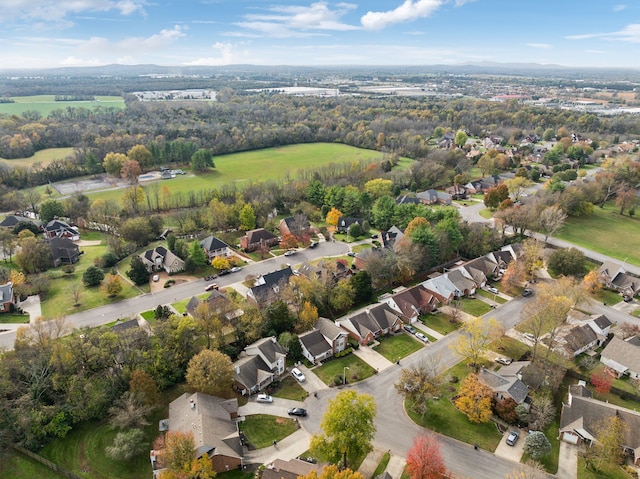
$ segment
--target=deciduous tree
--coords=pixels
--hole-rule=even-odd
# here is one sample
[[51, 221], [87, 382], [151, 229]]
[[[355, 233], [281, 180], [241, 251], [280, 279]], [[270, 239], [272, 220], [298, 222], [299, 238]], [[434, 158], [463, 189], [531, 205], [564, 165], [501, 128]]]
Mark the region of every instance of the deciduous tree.
[[457, 353], [472, 366], [478, 369], [480, 365], [480, 358], [482, 357], [492, 341], [501, 335], [502, 330], [500, 324], [494, 319], [485, 320], [479, 317], [476, 317], [464, 323], [461, 329], [461, 334], [451, 346], [453, 350]]
[[350, 462], [358, 457], [364, 457], [372, 448], [372, 442], [376, 429], [374, 422], [376, 411], [376, 406], [372, 396], [365, 394], [360, 394], [354, 390], [343, 390], [334, 398], [329, 400], [328, 406], [321, 422], [322, 433], [314, 435], [311, 440], [311, 451], [321, 455], [333, 463], [337, 463], [342, 460], [342, 466], [347, 467]]
[[296, 325], [296, 331], [300, 332], [304, 332], [310, 330], [318, 319], [319, 316], [317, 307], [312, 304], [308, 300], [303, 303], [302, 309], [299, 315], [299, 320]]
[[109, 409], [110, 421], [110, 425], [115, 428], [127, 429], [132, 428], [141, 428], [149, 424], [146, 418], [151, 411], [142, 401], [129, 391], [126, 391], [121, 397], [114, 402], [113, 406]]
[[217, 269], [219, 271], [226, 270], [230, 268], [230, 263], [228, 259], [222, 256], [217, 256], [213, 259], [211, 264], [213, 268]]
[[206, 348], [194, 356], [189, 362], [185, 378], [188, 385], [192, 390], [212, 395], [218, 395], [226, 393], [231, 386], [233, 377], [231, 360], [228, 356], [218, 351], [213, 351]]
[[136, 255], [134, 255], [131, 260], [129, 269], [126, 274], [136, 285], [141, 285], [147, 283], [149, 280], [149, 273], [144, 263], [140, 257]]
[[152, 164], [153, 160], [153, 156], [149, 150], [143, 145], [134, 145], [127, 153], [127, 158], [130, 160], [136, 161], [141, 167], [145, 168]]
[[255, 229], [256, 225], [256, 217], [254, 209], [250, 204], [245, 204], [242, 208], [239, 213], [239, 225], [241, 229], [246, 230], [251, 230]]
[[189, 244], [189, 257], [194, 265], [199, 266], [204, 266], [207, 262], [207, 258], [205, 253], [203, 249], [198, 241], [194, 241]]
[[538, 430], [544, 430], [554, 420], [556, 413], [556, 408], [551, 394], [541, 391], [532, 395], [532, 404], [529, 413], [529, 425], [531, 429]]
[[434, 397], [438, 397], [443, 383], [443, 369], [441, 365], [439, 357], [431, 357], [416, 366], [408, 368], [403, 368], [400, 373], [400, 378], [394, 385], [397, 391], [406, 398], [410, 399], [417, 412], [424, 415], [427, 411], [429, 403]]
[[326, 220], [326, 221], [329, 225], [333, 226], [337, 226], [338, 221], [343, 215], [341, 211], [334, 207], [327, 213]]
[[128, 462], [134, 457], [148, 449], [148, 444], [145, 440], [145, 435], [143, 430], [134, 428], [123, 431], [119, 431], [114, 438], [112, 445], [105, 448], [105, 452], [108, 457], [114, 461], [119, 462], [121, 461]]
[[103, 161], [103, 167], [106, 172], [112, 176], [116, 177], [120, 177], [121, 171], [122, 166], [127, 159], [127, 156], [121, 153], [115, 153], [111, 152], [106, 154]]
[[[192, 432], [170, 431], [166, 433], [164, 441], [164, 447], [162, 450], [162, 459], [169, 473], [180, 473], [189, 470], [192, 462], [195, 458], [195, 444]], [[161, 479], [177, 477], [172, 475], [166, 476], [162, 472], [160, 476]]]
[[484, 423], [490, 420], [492, 413], [491, 405], [492, 399], [492, 392], [490, 388], [480, 382], [477, 375], [472, 373], [468, 375], [463, 382], [458, 392], [458, 397], [455, 402], [456, 407], [467, 416], [470, 421], [476, 423]]
[[505, 479], [544, 479], [548, 477], [546, 472], [541, 464], [535, 461], [529, 460], [525, 463], [520, 465], [512, 472], [508, 474]]
[[129, 392], [139, 401], [148, 407], [152, 408], [158, 406], [159, 394], [157, 383], [151, 375], [142, 369], [133, 370], [129, 384]]
[[551, 444], [542, 431], [533, 431], [525, 437], [524, 452], [530, 456], [535, 460], [537, 460], [548, 454], [551, 450]]
[[596, 392], [603, 395], [609, 393], [611, 389], [613, 382], [613, 378], [607, 373], [603, 371], [598, 371], [600, 372], [595, 372], [591, 375], [590, 380], [591, 384], [595, 387]]
[[544, 234], [544, 241], [546, 242], [549, 236], [551, 236], [563, 226], [567, 216], [565, 212], [557, 205], [552, 205], [541, 210], [538, 216], [537, 226], [538, 226], [537, 230]]
[[191, 166], [194, 171], [199, 172], [203, 172], [207, 171], [214, 166], [213, 160], [213, 156], [210, 150], [201, 148], [194, 153], [191, 158]]
[[361, 472], [353, 471], [348, 468], [340, 469], [334, 463], [329, 465], [325, 466], [319, 476], [315, 470], [312, 470], [309, 474], [302, 476], [298, 476], [298, 479], [365, 479]]
[[136, 160], [126, 159], [122, 165], [121, 169], [120, 174], [122, 178], [127, 180], [131, 184], [136, 184], [141, 173], [140, 165]]
[[447, 476], [447, 471], [437, 438], [432, 434], [422, 434], [415, 437], [412, 446], [407, 453], [407, 469], [412, 479], [439, 479]]
[[586, 267], [586, 258], [583, 252], [576, 248], [573, 247], [569, 248], [562, 248], [554, 251], [550, 256], [548, 262], [548, 267], [555, 275], [563, 275], [580, 276], [584, 274]]
[[43, 223], [47, 223], [52, 220], [56, 217], [60, 217], [64, 215], [64, 207], [62, 203], [56, 200], [52, 199], [46, 199], [41, 203], [39, 208], [40, 212], [39, 216]]
[[103, 286], [104, 291], [108, 297], [112, 298], [117, 296], [121, 294], [123, 287], [121, 279], [118, 274], [108, 274], [105, 279]]

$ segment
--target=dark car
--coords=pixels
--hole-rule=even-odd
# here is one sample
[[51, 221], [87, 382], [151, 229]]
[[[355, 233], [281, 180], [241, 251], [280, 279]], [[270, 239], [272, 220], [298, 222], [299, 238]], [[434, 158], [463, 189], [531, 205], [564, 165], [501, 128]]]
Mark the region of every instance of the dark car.
[[627, 296], [626, 294], [623, 298], [624, 302], [631, 302], [633, 301], [633, 297], [631, 296]]
[[306, 417], [307, 413], [306, 409], [302, 408], [290, 408], [288, 411], [288, 415]]
[[533, 291], [531, 289], [527, 288], [525, 288], [522, 293], [522, 296], [527, 297], [533, 294]]
[[228, 270], [221, 270], [218, 274], [220, 275], [218, 276], [223, 276], [231, 273], [231, 270], [227, 269]]
[[315, 248], [319, 245], [318, 244], [317, 242], [314, 242], [310, 244], [309, 247], [310, 249], [314, 249]]
[[410, 325], [404, 325], [403, 328], [408, 332], [412, 334], [415, 334], [416, 332], [415, 328], [414, 328]]
[[351, 251], [350, 251], [346, 254], [351, 257], [355, 257], [356, 255], [356, 253]]

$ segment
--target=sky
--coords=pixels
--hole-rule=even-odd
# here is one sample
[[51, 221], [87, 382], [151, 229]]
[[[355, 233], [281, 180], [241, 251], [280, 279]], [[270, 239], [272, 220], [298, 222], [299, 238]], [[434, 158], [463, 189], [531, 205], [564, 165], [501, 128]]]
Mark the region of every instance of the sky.
[[640, 68], [640, 1], [630, 0], [626, 3], [604, 0], [354, 0], [345, 1], [305, 0], [0, 0], [0, 69], [106, 65], [111, 64], [206, 65], [215, 66], [237, 64], [274, 65], [419, 65], [484, 63], [488, 62], [553, 64], [574, 67], [619, 67]]

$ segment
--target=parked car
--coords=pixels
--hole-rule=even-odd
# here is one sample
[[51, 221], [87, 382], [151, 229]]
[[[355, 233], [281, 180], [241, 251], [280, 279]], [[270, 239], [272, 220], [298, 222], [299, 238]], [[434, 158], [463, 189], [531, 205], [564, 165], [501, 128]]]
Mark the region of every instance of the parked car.
[[356, 253], [352, 251], [349, 251], [347, 254], [347, 256], [354, 257], [356, 256]]
[[231, 270], [227, 269], [225, 270], [223, 270], [219, 271], [218, 275], [221, 276], [223, 276], [231, 273]]
[[416, 334], [416, 329], [412, 327], [413, 326], [407, 324], [403, 326], [404, 329], [411, 334]]
[[210, 283], [212, 284], [208, 284], [205, 288], [205, 291], [210, 291], [215, 289], [216, 290], [218, 289], [218, 285], [215, 283]]
[[319, 243], [318, 242], [314, 242], [309, 245], [310, 250], [311, 249], [313, 249], [317, 247]]
[[536, 341], [536, 337], [533, 334], [529, 333], [524, 333], [523, 336], [528, 340], [534, 342]]
[[513, 431], [509, 433], [509, 434], [506, 441], [506, 444], [510, 446], [514, 446], [518, 440], [519, 439], [519, 435], [517, 432]]
[[273, 401], [273, 397], [267, 394], [258, 394], [256, 398], [256, 402], [263, 403], [272, 403]]
[[488, 292], [495, 294], [499, 294], [499, 290], [497, 288], [489, 286], [489, 287], [486, 288]]
[[152, 278], [153, 282], [158, 282], [159, 280], [159, 275], [154, 275]]
[[626, 294], [623, 298], [624, 302], [628, 302], [628, 303], [633, 301], [633, 297], [632, 296], [628, 296]]
[[371, 234], [370, 238], [373, 239], [378, 239], [379, 235], [377, 234]]
[[284, 256], [291, 256], [297, 253], [296, 252], [295, 250], [289, 250], [284, 253]]
[[242, 268], [240, 267], [235, 267], [231, 268], [230, 272], [234, 273], [237, 272], [241, 271]]
[[514, 361], [510, 358], [505, 358], [499, 357], [495, 359], [495, 361], [503, 365], [508, 365], [512, 363]]
[[429, 340], [427, 337], [427, 336], [420, 332], [416, 332], [415, 335], [417, 338], [426, 343], [430, 342], [429, 341]]
[[291, 371], [291, 373], [295, 379], [299, 381], [300, 382], [304, 382], [306, 379], [303, 373], [297, 368], [293, 368]]
[[288, 414], [292, 416], [297, 416], [306, 417], [307, 413], [306, 409], [302, 408], [299, 408], [295, 407], [297, 408], [292, 408], [288, 409]]
[[533, 291], [531, 289], [527, 288], [525, 288], [522, 293], [522, 296], [527, 297], [533, 294]]

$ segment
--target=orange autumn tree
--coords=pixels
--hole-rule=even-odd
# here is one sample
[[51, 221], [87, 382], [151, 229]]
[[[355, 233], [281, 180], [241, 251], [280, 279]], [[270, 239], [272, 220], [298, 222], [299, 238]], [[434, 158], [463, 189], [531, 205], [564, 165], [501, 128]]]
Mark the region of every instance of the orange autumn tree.
[[326, 218], [326, 222], [330, 225], [333, 226], [337, 226], [339, 220], [343, 215], [343, 213], [339, 210], [337, 208], [333, 207], [327, 214]]
[[477, 374], [469, 374], [462, 384], [459, 391], [458, 398], [455, 402], [456, 407], [467, 416], [470, 421], [476, 423], [484, 423], [490, 420], [492, 413], [491, 405], [492, 403], [492, 392], [490, 388], [479, 381]]

